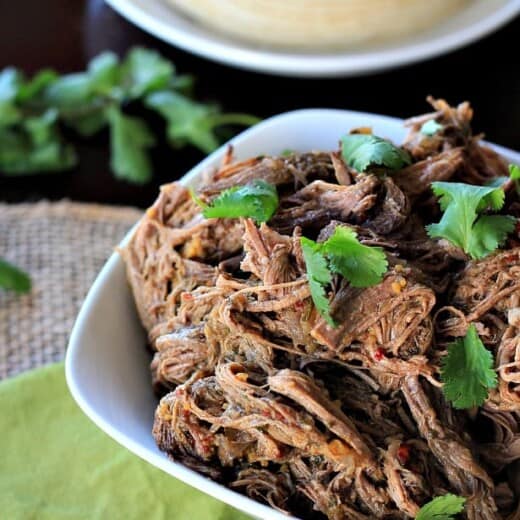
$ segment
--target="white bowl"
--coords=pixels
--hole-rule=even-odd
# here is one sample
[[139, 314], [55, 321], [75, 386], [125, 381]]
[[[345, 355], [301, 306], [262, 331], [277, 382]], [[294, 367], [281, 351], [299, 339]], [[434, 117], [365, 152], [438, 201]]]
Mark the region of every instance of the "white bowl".
[[162, 0], [104, 0], [112, 7], [131, 22], [155, 36], [177, 47], [212, 60], [241, 68], [288, 76], [328, 77], [339, 76], [349, 76], [386, 69], [427, 59], [461, 47], [477, 40], [496, 30], [520, 13], [520, 0], [471, 0], [467, 6], [451, 17], [420, 33], [390, 42], [384, 42], [349, 50], [315, 52], [279, 51], [242, 42], [210, 30], [182, 15]]
[[[105, 432], [138, 456], [192, 486], [243, 511], [259, 518], [287, 520], [287, 516], [216, 483], [181, 465], [170, 460], [156, 447], [151, 431], [157, 400], [153, 394], [149, 369], [149, 355], [145, 350], [146, 337], [138, 318], [131, 293], [126, 281], [124, 264], [119, 255], [114, 253], [103, 268], [86, 297], [72, 331], [66, 358], [66, 376], [71, 393], [84, 412]], [[238, 159], [261, 154], [279, 154], [284, 148], [299, 151], [335, 149], [339, 137], [353, 127], [372, 126], [375, 134], [400, 142], [405, 134], [401, 120], [372, 114], [337, 110], [311, 109], [286, 113], [269, 119], [245, 131], [232, 140]], [[205, 169], [219, 163], [226, 147], [221, 147], [189, 172], [181, 181], [187, 184], [194, 184]], [[494, 147], [510, 161], [520, 164], [520, 154], [497, 146]]]

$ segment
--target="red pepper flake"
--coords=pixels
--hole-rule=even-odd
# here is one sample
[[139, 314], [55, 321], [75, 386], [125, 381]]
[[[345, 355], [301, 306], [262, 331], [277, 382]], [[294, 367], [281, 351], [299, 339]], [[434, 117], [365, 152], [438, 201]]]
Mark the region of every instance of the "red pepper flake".
[[408, 445], [406, 444], [401, 444], [398, 449], [397, 452], [397, 457], [402, 466], [406, 465], [409, 459], [410, 455], [410, 449]]
[[380, 361], [386, 357], [386, 356], [385, 352], [383, 348], [379, 347], [380, 348], [377, 348], [374, 354], [374, 357], [376, 361]]
[[192, 294], [190, 293], [183, 293], [182, 295], [182, 299], [185, 301], [192, 301], [194, 298]]
[[513, 263], [517, 261], [518, 261], [518, 255], [512, 254], [508, 255], [504, 258], [504, 259], [506, 263]]
[[271, 418], [271, 415], [269, 411], [267, 410], [263, 410], [262, 413], [263, 416], [266, 417]]
[[299, 300], [297, 301], [296, 301], [294, 305], [295, 309], [299, 311], [303, 310], [304, 306], [305, 305], [303, 301]]

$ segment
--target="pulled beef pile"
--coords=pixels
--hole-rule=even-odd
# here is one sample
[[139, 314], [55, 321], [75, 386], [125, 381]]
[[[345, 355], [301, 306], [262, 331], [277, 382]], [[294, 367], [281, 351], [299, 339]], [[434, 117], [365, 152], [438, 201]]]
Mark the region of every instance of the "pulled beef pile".
[[[230, 149], [220, 170], [209, 173], [197, 194], [207, 202], [227, 188], [262, 179], [277, 186], [280, 199], [278, 210], [268, 222], [260, 225], [249, 219], [205, 219], [187, 189], [177, 182], [163, 186], [158, 199], [147, 212], [123, 254], [136, 303], [154, 353], [151, 368], [153, 384], [161, 399], [156, 411], [153, 434], [160, 449], [179, 462], [253, 498], [301, 518], [358, 519], [414, 519], [423, 503], [450, 492], [467, 498], [463, 516], [470, 519], [520, 519], [520, 242], [515, 231], [501, 250], [475, 262], [446, 240], [428, 238], [424, 225], [439, 219], [439, 207], [429, 185], [436, 180], [481, 184], [508, 173], [505, 162], [471, 133], [472, 110], [466, 102], [452, 109], [444, 100], [430, 100], [435, 112], [405, 122], [410, 131], [403, 145], [412, 158], [412, 164], [394, 172], [360, 174], [344, 163], [339, 153], [304, 153], [234, 162]], [[329, 309], [338, 326], [331, 327], [313, 306], [299, 239], [302, 235], [320, 242], [329, 237], [337, 226], [351, 226], [363, 244], [382, 247], [390, 265], [380, 284], [356, 289], [339, 275], [334, 275]], [[494, 358], [499, 381], [482, 407], [459, 411], [444, 399], [439, 373], [447, 345], [465, 335], [472, 323]], [[506, 182], [506, 213], [519, 217], [520, 204], [514, 187]], [[442, 131], [428, 137], [419, 130], [431, 118], [442, 124]]]

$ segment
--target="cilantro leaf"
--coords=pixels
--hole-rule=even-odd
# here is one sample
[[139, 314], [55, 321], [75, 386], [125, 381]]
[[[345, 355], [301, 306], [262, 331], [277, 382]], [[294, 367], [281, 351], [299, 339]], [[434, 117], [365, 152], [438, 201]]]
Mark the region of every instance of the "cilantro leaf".
[[422, 506], [416, 517], [416, 520], [453, 520], [457, 514], [463, 511], [466, 498], [451, 494], [447, 494], [445, 495], [436, 497], [426, 504]]
[[110, 125], [111, 139], [111, 165], [116, 177], [138, 184], [143, 184], [149, 181], [152, 175], [152, 167], [146, 150], [154, 144], [155, 140], [148, 127], [141, 119], [123, 114], [119, 107], [114, 106], [110, 111], [108, 117]]
[[454, 407], [459, 409], [470, 408], [482, 405], [488, 396], [488, 389], [497, 387], [497, 376], [493, 368], [494, 361], [491, 352], [487, 350], [478, 335], [475, 325], [471, 324], [464, 338], [457, 340], [448, 346], [448, 353], [443, 359], [441, 370], [441, 380], [443, 384], [443, 391], [446, 398], [451, 401]]
[[305, 237], [301, 237], [300, 241], [307, 272], [307, 276], [312, 299], [317, 310], [330, 326], [334, 327], [336, 325], [329, 311], [329, 301], [325, 291], [325, 286], [331, 283], [332, 279], [331, 274], [328, 267], [326, 258], [319, 251], [320, 245], [313, 241]]
[[486, 182], [485, 181], [485, 186], [489, 187], [498, 188], [502, 188], [505, 183], [509, 181], [509, 177], [503, 176], [499, 176], [497, 177], [491, 178], [491, 179]]
[[27, 274], [15, 266], [0, 258], [0, 288], [13, 291], [19, 293], [29, 292], [31, 288], [31, 280]]
[[423, 124], [421, 127], [420, 132], [424, 135], [431, 137], [443, 129], [443, 126], [433, 119], [431, 119]]
[[366, 287], [374, 285], [380, 282], [388, 267], [388, 263], [384, 252], [381, 248], [365, 246], [358, 241], [356, 232], [345, 226], [337, 226], [332, 236], [322, 243], [318, 243], [305, 237], [300, 239], [308, 276], [312, 299], [318, 311], [331, 326], [336, 326], [330, 314], [328, 302], [325, 291], [325, 285], [331, 283], [332, 277], [331, 272], [340, 274], [355, 287]]
[[259, 179], [247, 185], [230, 188], [224, 191], [212, 201], [209, 205], [205, 205], [197, 199], [194, 200], [203, 208], [202, 214], [207, 218], [230, 218], [247, 217], [252, 218], [258, 222], [265, 222], [269, 220], [276, 211], [278, 206], [278, 197], [276, 186], [270, 184], [263, 180]]
[[471, 251], [474, 258], [480, 258], [484, 257], [491, 252], [497, 249], [500, 245], [504, 243], [508, 235], [515, 229], [516, 219], [511, 216], [485, 215], [478, 218], [474, 226], [470, 239], [469, 250]]
[[76, 156], [72, 147], [63, 143], [60, 137], [57, 125], [57, 110], [49, 109], [40, 116], [27, 118], [19, 127], [0, 130], [0, 170], [9, 175], [14, 175], [50, 171], [59, 171], [68, 169], [76, 165]]
[[356, 232], [350, 228], [343, 226], [337, 226], [333, 234], [327, 241], [323, 243], [322, 250], [329, 258], [329, 264], [332, 271], [340, 274], [350, 282], [353, 287], [366, 287], [374, 285], [380, 282], [388, 267], [388, 263], [384, 252], [381, 248], [365, 246], [358, 241]]
[[44, 93], [44, 102], [60, 110], [77, 109], [86, 103], [90, 102], [93, 96], [91, 79], [87, 73], [75, 73], [62, 76], [48, 86]]
[[430, 237], [435, 238], [444, 238], [460, 248], [474, 259], [481, 258], [489, 254], [502, 245], [508, 234], [514, 230], [516, 220], [509, 216], [480, 216], [479, 213], [487, 209], [500, 210], [504, 203], [505, 194], [502, 189], [489, 186], [475, 186], [461, 183], [447, 182], [433, 182], [432, 187], [435, 194], [440, 197], [439, 204], [444, 213], [439, 223], [431, 224], [426, 228]]
[[167, 121], [167, 134], [169, 139], [174, 146], [182, 146], [187, 143], [191, 144], [207, 154], [218, 148], [219, 142], [215, 134], [215, 127], [222, 125], [241, 125], [248, 126], [258, 122], [258, 118], [243, 114], [221, 114], [216, 105], [198, 103], [177, 92], [171, 91], [159, 91], [146, 96], [145, 105], [159, 113]]
[[123, 83], [131, 98], [138, 98], [150, 92], [162, 89], [167, 88], [175, 71], [173, 64], [154, 51], [140, 47], [131, 50], [127, 55], [122, 65], [122, 69]]
[[115, 97], [119, 97], [114, 94], [114, 88], [119, 85], [121, 73], [119, 60], [116, 54], [107, 51], [100, 54], [91, 60], [88, 65], [88, 76], [90, 83], [90, 90], [95, 93], [109, 95]]
[[0, 128], [9, 126], [18, 122], [21, 118], [21, 114], [15, 104], [16, 97], [21, 83], [21, 74], [14, 68], [10, 67], [0, 72]]
[[350, 134], [341, 138], [343, 157], [348, 164], [359, 172], [364, 172], [371, 166], [383, 166], [392, 170], [397, 170], [411, 163], [411, 159], [408, 153], [404, 150], [395, 146], [389, 141], [370, 134]]
[[509, 175], [511, 179], [516, 181], [520, 180], [520, 166], [519, 166], [515, 164], [510, 164], [509, 167]]

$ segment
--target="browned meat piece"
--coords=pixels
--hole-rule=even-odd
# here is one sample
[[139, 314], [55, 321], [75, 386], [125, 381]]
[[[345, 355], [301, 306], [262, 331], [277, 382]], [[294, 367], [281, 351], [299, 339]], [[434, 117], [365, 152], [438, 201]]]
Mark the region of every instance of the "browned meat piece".
[[195, 371], [212, 367], [216, 361], [217, 352], [212, 351], [206, 341], [202, 324], [191, 327], [185, 327], [158, 337], [155, 344], [157, 350], [151, 363], [152, 381], [155, 387], [171, 388], [188, 380]]
[[[228, 256], [241, 249], [241, 237], [243, 229], [239, 221], [219, 220], [204, 220], [195, 204], [191, 200], [188, 190], [176, 183], [163, 186], [159, 198], [142, 219], [127, 246], [122, 249], [121, 253], [126, 263], [128, 277], [142, 322], [149, 332], [154, 328], [175, 315], [180, 302], [181, 294], [190, 291], [200, 286], [213, 286], [216, 280], [216, 269], [199, 260]], [[152, 341], [158, 334], [153, 333]], [[191, 260], [195, 256], [197, 260]]]
[[373, 216], [366, 222], [366, 226], [377, 233], [383, 235], [387, 235], [401, 227], [407, 219], [410, 213], [410, 206], [408, 198], [389, 176], [382, 181], [383, 193], [382, 202], [375, 207], [373, 211]]
[[291, 234], [295, 227], [308, 228], [321, 228], [333, 219], [347, 222], [360, 223], [366, 219], [368, 211], [373, 207], [377, 200], [377, 192], [380, 182], [374, 175], [359, 175], [356, 183], [348, 186], [327, 183], [319, 180], [311, 183], [295, 193], [282, 199], [280, 208], [270, 221], [270, 225], [281, 233]]
[[321, 421], [328, 428], [347, 444], [337, 443], [337, 450], [341, 449], [347, 457], [350, 447], [357, 453], [353, 458], [356, 465], [375, 466], [370, 448], [357, 430], [355, 426], [339, 407], [331, 402], [316, 385], [309, 376], [297, 371], [285, 369], [268, 378], [268, 385], [273, 392], [283, 395], [296, 402]]
[[428, 474], [427, 464], [432, 462], [427, 459], [427, 447], [420, 440], [411, 440], [404, 442], [400, 439], [392, 439], [389, 444], [384, 457], [384, 471], [388, 484], [388, 493], [400, 510], [405, 512], [410, 517], [415, 518], [422, 503], [427, 502], [429, 497], [433, 494], [437, 495], [437, 492], [433, 493], [427, 478]]
[[499, 410], [508, 411], [516, 411], [520, 412], [520, 332], [518, 328], [510, 326], [505, 332], [497, 349], [496, 356], [496, 367], [498, 374], [498, 387], [490, 392], [489, 401], [488, 405]]
[[317, 178], [329, 180], [333, 178], [333, 169], [330, 157], [324, 153], [306, 153], [304, 154], [293, 154], [288, 157], [259, 157], [228, 165], [216, 172], [208, 183], [201, 187], [199, 191], [204, 196], [213, 195], [234, 186], [247, 184], [258, 178], [275, 185], [294, 184], [306, 184], [311, 179]]
[[401, 389], [416, 422], [421, 435], [427, 442], [432, 452], [440, 463], [450, 484], [457, 490], [458, 494], [467, 497], [466, 511], [469, 520], [495, 520], [497, 508], [493, 498], [493, 481], [483, 468], [476, 462], [470, 450], [458, 435], [440, 422], [434, 409], [417, 376], [407, 376]]
[[353, 178], [358, 174], [349, 168], [344, 161], [342, 157], [341, 152], [331, 152], [331, 158], [334, 169], [335, 176], [338, 184], [347, 186], [353, 184]]
[[[366, 510], [362, 511], [355, 505], [357, 494], [351, 479], [345, 478], [343, 474], [334, 472], [326, 462], [305, 461], [300, 457], [294, 457], [290, 463], [290, 469], [299, 490], [304, 495], [310, 499], [314, 509], [323, 513], [331, 520], [367, 520], [375, 517]], [[331, 475], [335, 475], [330, 482]]]
[[477, 320], [484, 314], [493, 309], [499, 312], [506, 313], [510, 310], [520, 306], [520, 247], [510, 250], [502, 251], [478, 261], [469, 262], [467, 266], [456, 281], [453, 299], [454, 304], [466, 313], [468, 322]]
[[[426, 99], [434, 108], [435, 112], [412, 118], [405, 122], [405, 126], [410, 127], [410, 132], [405, 141], [404, 146], [412, 155], [416, 160], [420, 160], [446, 150], [466, 145], [472, 134], [471, 127], [471, 121], [473, 117], [473, 111], [468, 102], [464, 102], [453, 108], [443, 99], [435, 99], [430, 96]], [[443, 129], [432, 136], [427, 136], [421, 132], [422, 125], [430, 120], [434, 120], [442, 125]]]
[[[463, 150], [463, 164], [458, 170], [458, 180], [474, 184], [483, 184], [491, 178], [508, 175], [507, 163], [493, 150], [479, 143], [481, 136], [472, 136], [471, 121], [473, 117], [473, 111], [468, 102], [464, 102], [455, 107], [451, 107], [445, 100], [429, 97], [428, 100], [436, 111], [432, 113], [410, 119], [404, 124], [410, 128], [410, 132], [405, 141], [404, 147], [410, 152], [419, 165], [425, 159], [432, 159], [447, 152], [457, 149]], [[432, 136], [427, 136], [421, 132], [422, 125], [430, 120], [434, 120], [443, 126], [440, 130]], [[446, 180], [454, 174], [448, 176], [433, 180]], [[411, 165], [412, 170], [415, 165]]]
[[420, 195], [430, 189], [432, 182], [449, 180], [463, 169], [465, 160], [464, 150], [461, 148], [453, 148], [410, 165], [392, 175], [393, 180], [412, 201]]
[[413, 338], [420, 326], [432, 327], [424, 324], [435, 303], [435, 294], [430, 288], [415, 282], [409, 269], [391, 270], [380, 284], [364, 289], [355, 288], [344, 282], [331, 303], [331, 313], [340, 326], [332, 328], [321, 317], [317, 322], [311, 334], [317, 340], [341, 356], [352, 343], [359, 342], [367, 346], [372, 344], [374, 352], [378, 348], [383, 348], [385, 355], [389, 354], [406, 359], [412, 356], [425, 353], [430, 345], [431, 335], [423, 337], [423, 342], [410, 344], [408, 340]]
[[303, 265], [298, 266], [293, 253], [293, 248], [300, 247], [294, 243], [299, 241], [299, 236], [292, 238], [278, 233], [264, 224], [258, 229], [251, 219], [245, 219], [245, 232], [243, 238], [245, 256], [241, 263], [241, 270], [252, 273], [266, 285], [273, 285], [293, 281], [304, 272]]
[[288, 513], [286, 505], [289, 499], [294, 493], [294, 486], [289, 472], [279, 472], [275, 473], [267, 470], [253, 467], [249, 467], [240, 471], [238, 474], [237, 479], [230, 483], [230, 487], [239, 489], [243, 488], [248, 496], [252, 498], [268, 504], [272, 507], [282, 512]]
[[467, 157], [466, 161], [464, 174], [461, 178], [462, 181], [474, 184], [484, 184], [492, 178], [502, 176], [508, 177], [509, 174], [507, 162], [494, 151], [490, 148], [479, 144], [478, 140], [474, 138], [467, 147], [466, 152]]
[[[491, 423], [491, 427], [488, 427], [488, 423], [484, 423], [490, 433], [492, 430], [492, 441], [477, 445], [478, 453], [488, 466], [494, 473], [498, 473], [508, 466], [514, 469], [513, 464], [520, 460], [520, 414], [518, 411], [512, 412], [501, 411], [487, 403], [479, 413]], [[512, 480], [513, 489], [518, 489]]]

